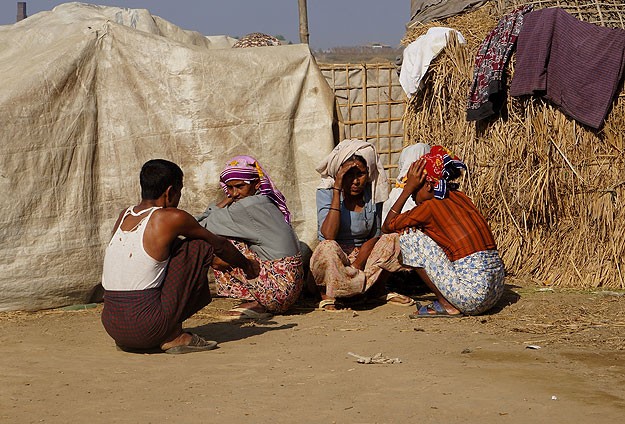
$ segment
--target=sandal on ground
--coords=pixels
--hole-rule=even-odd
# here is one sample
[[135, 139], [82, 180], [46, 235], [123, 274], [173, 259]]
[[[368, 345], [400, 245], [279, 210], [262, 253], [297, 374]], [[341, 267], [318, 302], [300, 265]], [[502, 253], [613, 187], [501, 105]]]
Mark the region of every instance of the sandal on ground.
[[181, 345], [172, 347], [163, 351], [166, 353], [171, 354], [183, 354], [188, 353], [205, 351], [212, 350], [216, 348], [218, 343], [216, 341], [212, 341], [206, 340], [197, 334], [191, 333], [192, 338], [189, 344], [185, 345]]
[[437, 301], [435, 301], [430, 304], [422, 306], [419, 304], [417, 304], [417, 309], [416, 313], [408, 315], [410, 319], [427, 318], [458, 318], [463, 316], [463, 313], [452, 314], [448, 313], [446, 309]]
[[[386, 303], [400, 306], [412, 306], [416, 304], [415, 300], [405, 295], [400, 294], [395, 292], [390, 292], [380, 298], [385, 301]], [[408, 300], [408, 302], [402, 301], [403, 302], [397, 301], [392, 300], [394, 299], [399, 299]]]
[[[319, 305], [318, 309], [323, 311], [332, 312], [337, 312], [341, 311], [342, 307], [336, 300], [337, 299], [332, 299], [328, 298], [330, 299], [324, 299], [319, 302]], [[334, 306], [334, 309], [326, 308], [329, 306]]]
[[273, 314], [268, 312], [258, 312], [252, 309], [242, 307], [238, 307], [229, 310], [228, 312], [237, 314], [227, 315], [224, 317], [227, 319], [233, 320], [242, 319], [267, 319], [273, 317]]

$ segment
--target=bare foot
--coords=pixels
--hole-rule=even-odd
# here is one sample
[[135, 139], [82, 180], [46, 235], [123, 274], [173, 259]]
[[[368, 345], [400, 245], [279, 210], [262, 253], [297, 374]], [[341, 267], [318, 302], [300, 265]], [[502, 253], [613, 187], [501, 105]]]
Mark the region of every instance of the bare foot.
[[322, 294], [322, 299], [319, 305], [319, 309], [326, 311], [330, 311], [334, 312], [339, 311], [348, 311], [352, 308], [346, 307], [336, 299], [323, 295]]
[[161, 348], [166, 354], [181, 354], [206, 351], [215, 349], [218, 344], [216, 341], [209, 341], [196, 334], [188, 333], [183, 333], [171, 342], [164, 343]]
[[179, 346], [183, 346], [188, 345], [191, 341], [193, 336], [189, 333], [183, 332], [178, 336], [174, 339], [161, 345], [161, 349], [164, 351], [173, 347]]
[[439, 304], [444, 308], [449, 315], [462, 315], [462, 313], [444, 298], [440, 299], [438, 299]]
[[423, 306], [417, 305], [417, 311], [413, 314], [409, 315], [410, 318], [433, 317], [462, 317], [463, 315], [460, 311], [447, 302], [450, 307], [446, 307], [443, 302], [436, 300], [430, 304]]
[[326, 298], [321, 300], [319, 304], [319, 309], [324, 310], [331, 311], [335, 311], [339, 310], [335, 302], [335, 299], [327, 297]]

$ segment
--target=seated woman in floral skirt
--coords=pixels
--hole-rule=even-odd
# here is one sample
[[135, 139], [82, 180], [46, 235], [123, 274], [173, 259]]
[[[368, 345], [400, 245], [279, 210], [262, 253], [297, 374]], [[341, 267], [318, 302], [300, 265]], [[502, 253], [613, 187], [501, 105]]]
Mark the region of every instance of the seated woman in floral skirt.
[[275, 186], [257, 160], [249, 156], [237, 156], [228, 161], [220, 176], [220, 184], [226, 195], [221, 201], [208, 207], [204, 213], [197, 218], [202, 226], [214, 233], [230, 239], [239, 250], [247, 257], [260, 261], [260, 273], [258, 279], [249, 280], [238, 270], [223, 262], [213, 263], [217, 286], [217, 295], [241, 299], [247, 301], [228, 312], [231, 317], [267, 318], [273, 314], [282, 313], [289, 309], [298, 298], [303, 287], [303, 265], [299, 247], [299, 241], [290, 224], [290, 215], [284, 196]]

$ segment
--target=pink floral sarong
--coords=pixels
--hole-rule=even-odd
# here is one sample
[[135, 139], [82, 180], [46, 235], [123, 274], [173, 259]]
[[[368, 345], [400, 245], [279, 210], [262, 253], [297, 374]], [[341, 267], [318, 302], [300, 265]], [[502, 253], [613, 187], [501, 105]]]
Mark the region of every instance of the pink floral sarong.
[[235, 298], [247, 300], [255, 300], [271, 313], [283, 313], [293, 305], [299, 297], [303, 286], [303, 263], [300, 255], [273, 260], [260, 260], [256, 254], [250, 250], [245, 243], [238, 241], [231, 241], [239, 251], [248, 258], [257, 260], [260, 264], [260, 273], [257, 279], [248, 281], [241, 269], [235, 268], [231, 271], [225, 272], [214, 270], [217, 286], [217, 292], [218, 296]]

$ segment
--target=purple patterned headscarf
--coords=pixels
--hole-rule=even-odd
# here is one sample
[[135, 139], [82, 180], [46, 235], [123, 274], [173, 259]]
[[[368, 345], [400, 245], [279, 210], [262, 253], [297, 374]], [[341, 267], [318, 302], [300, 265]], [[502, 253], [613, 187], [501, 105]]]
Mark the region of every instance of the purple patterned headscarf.
[[267, 196], [278, 208], [282, 213], [287, 223], [291, 224], [291, 216], [286, 204], [286, 200], [284, 196], [275, 186], [265, 171], [254, 157], [240, 155], [242, 156], [236, 156], [228, 161], [225, 168], [220, 175], [220, 186], [227, 195], [226, 183], [233, 180], [240, 180], [250, 182], [255, 179], [260, 179], [260, 194]]

